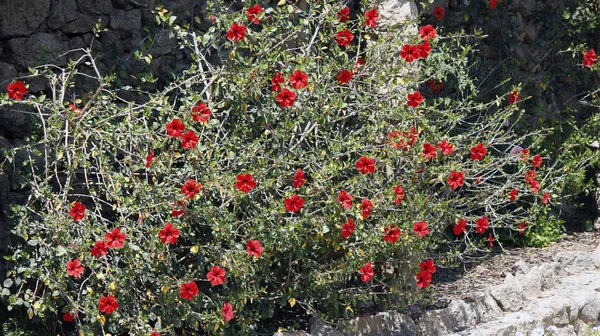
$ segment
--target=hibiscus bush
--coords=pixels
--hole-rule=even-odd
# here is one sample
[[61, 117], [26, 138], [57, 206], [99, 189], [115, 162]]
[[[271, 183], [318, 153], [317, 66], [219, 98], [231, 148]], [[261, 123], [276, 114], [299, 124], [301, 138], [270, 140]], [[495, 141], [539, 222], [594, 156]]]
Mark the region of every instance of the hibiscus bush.
[[[499, 245], [506, 238], [520, 239], [559, 197], [555, 193], [569, 172], [580, 169], [588, 160], [564, 161], [539, 147], [544, 129], [517, 136], [513, 129], [523, 112], [518, 87], [490, 101], [479, 101], [476, 81], [468, 75], [468, 61], [478, 36], [439, 36], [434, 26], [381, 25], [376, 2], [364, 1], [357, 13], [335, 2], [316, 2], [300, 7], [284, 2], [251, 4], [240, 10], [217, 1], [209, 2], [202, 29], [195, 30], [159, 7], [156, 21], [168, 27], [191, 58], [189, 69], [175, 76], [175, 81], [155, 93], [137, 87], [116, 87], [113, 75], [100, 73], [90, 52], [57, 73], [55, 67], [33, 69], [31, 76], [47, 77], [52, 90], [41, 96], [27, 94], [26, 79], [14, 83], [2, 97], [0, 105], [18, 104], [37, 119], [38, 128], [27, 144], [15, 149], [6, 164], [21, 174], [23, 186], [31, 190], [26, 205], [13, 205], [14, 234], [21, 238], [8, 259], [10, 268], [1, 293], [9, 308], [34, 321], [38, 331], [68, 334], [168, 334], [194, 330], [206, 333], [257, 333], [274, 326], [269, 319], [314, 315], [327, 319], [352, 316], [374, 303], [381, 307], [400, 307], [414, 302], [428, 286], [437, 268], [468, 253]], [[96, 79], [97, 91], [74, 98], [80, 77]]]

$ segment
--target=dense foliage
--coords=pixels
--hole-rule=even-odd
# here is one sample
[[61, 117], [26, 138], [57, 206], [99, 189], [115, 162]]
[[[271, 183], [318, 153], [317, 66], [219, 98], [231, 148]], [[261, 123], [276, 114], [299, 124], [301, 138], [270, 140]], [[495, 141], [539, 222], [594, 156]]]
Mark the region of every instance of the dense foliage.
[[[558, 200], [568, 174], [588, 164], [589, 152], [569, 161], [539, 147], [547, 129], [516, 134], [515, 127], [523, 114], [519, 86], [483, 103], [479, 99], [478, 85], [467, 70], [478, 36], [440, 36], [433, 25], [380, 26], [376, 3], [363, 2], [361, 12], [352, 12], [339, 3], [311, 3], [308, 9], [281, 2], [272, 6], [253, 5], [236, 11], [219, 2], [209, 3], [205, 31], [195, 31], [159, 7], [156, 21], [169, 27], [194, 62], [162, 91], [150, 93], [115, 85], [114, 76], [98, 73], [91, 53], [57, 73], [54, 68], [36, 68], [32, 75], [47, 77], [53, 89], [47, 95], [31, 96], [23, 84], [14, 83], [0, 100], [1, 105], [19, 104], [39, 118], [39, 129], [28, 144], [16, 149], [11, 161], [32, 193], [26, 205], [14, 205], [15, 234], [23, 239], [8, 259], [12, 267], [1, 290], [11, 309], [19, 309], [50, 332], [75, 333], [147, 334], [192, 330], [250, 333], [261, 331], [262, 321], [287, 314], [309, 314], [331, 319], [359, 312], [374, 300], [379, 306], [401, 306], [413, 302], [428, 286], [437, 263], [446, 263], [468, 253], [520, 238], [548, 214], [549, 207]], [[99, 89], [81, 99], [71, 100], [78, 77], [87, 75], [90, 67]], [[138, 101], [123, 100], [123, 93], [138, 93]]]

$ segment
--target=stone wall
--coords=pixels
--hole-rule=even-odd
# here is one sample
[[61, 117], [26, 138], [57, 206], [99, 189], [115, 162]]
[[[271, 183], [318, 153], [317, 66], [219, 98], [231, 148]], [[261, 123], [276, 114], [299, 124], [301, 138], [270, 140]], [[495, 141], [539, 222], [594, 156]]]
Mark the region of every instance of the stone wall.
[[[71, 50], [82, 48], [92, 48], [99, 59], [99, 67], [102, 74], [120, 70], [125, 75], [150, 70], [157, 76], [167, 75], [181, 57], [175, 52], [176, 42], [168, 37], [166, 31], [157, 29], [152, 12], [156, 5], [160, 3], [175, 14], [180, 22], [194, 22], [194, 17], [202, 17], [205, 0], [34, 0], [2, 1], [0, 3], [0, 90], [16, 76], [27, 71], [28, 67], [49, 63], [60, 65], [65, 65], [68, 58], [76, 58], [80, 53], [64, 54]], [[131, 56], [140, 46], [154, 57], [151, 68]], [[41, 91], [45, 86], [39, 81], [29, 82], [31, 93]], [[96, 26], [109, 29], [95, 38], [93, 31]]]

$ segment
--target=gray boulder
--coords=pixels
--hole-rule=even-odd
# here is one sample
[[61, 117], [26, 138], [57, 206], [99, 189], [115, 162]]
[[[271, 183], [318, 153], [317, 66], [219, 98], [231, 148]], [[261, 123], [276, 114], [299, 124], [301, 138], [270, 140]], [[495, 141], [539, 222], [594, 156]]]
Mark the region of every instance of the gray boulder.
[[0, 35], [4, 38], [14, 36], [21, 36], [28, 35], [45, 22], [49, 15], [50, 11], [50, 0], [22, 0], [18, 1], [6, 0], [0, 1]]
[[386, 0], [379, 7], [379, 18], [377, 26], [384, 27], [391, 27], [404, 24], [407, 21], [414, 19], [418, 14], [418, 10], [414, 1], [410, 0]]
[[9, 139], [22, 138], [30, 134], [32, 126], [28, 113], [26, 104], [15, 104], [10, 107], [0, 108], [0, 137], [4, 137]]
[[49, 28], [53, 30], [58, 29], [63, 26], [67, 23], [75, 20], [79, 17], [80, 13], [77, 12], [77, 6], [74, 0], [52, 0], [52, 5], [49, 17], [47, 23]]
[[309, 322], [310, 328], [310, 336], [344, 336], [340, 331], [334, 328], [332, 324], [329, 324], [322, 320], [313, 317]]
[[8, 46], [12, 53], [12, 61], [17, 64], [23, 67], [31, 67], [50, 62], [63, 67], [66, 63], [66, 58], [60, 55], [68, 50], [68, 42], [60, 38], [56, 34], [44, 33], [38, 33], [29, 37], [12, 39], [8, 42]]
[[477, 319], [479, 323], [487, 322], [501, 315], [502, 315], [502, 310], [494, 299], [489, 292], [474, 292], [467, 297], [465, 301], [474, 305], [477, 316]]
[[62, 27], [61, 29], [64, 33], [71, 34], [78, 34], [85, 33], [93, 31], [97, 21], [95, 17], [89, 16], [90, 15], [81, 14], [78, 18], [70, 22]]
[[512, 265], [511, 270], [512, 274], [516, 276], [517, 275], [523, 275], [529, 272], [530, 267], [529, 266], [523, 259], [520, 259]]
[[345, 336], [393, 336], [397, 335], [410, 336], [414, 336], [418, 335], [416, 326], [413, 320], [409, 317], [403, 314], [393, 311], [384, 312], [369, 316], [359, 317], [340, 323], [339, 329], [342, 330]]
[[600, 293], [593, 291], [595, 292], [581, 292], [573, 293], [573, 297], [575, 301], [581, 302], [581, 306], [579, 310], [578, 318], [586, 324], [590, 324], [598, 322], [600, 319]]
[[518, 311], [523, 307], [524, 299], [524, 294], [523, 285], [517, 281], [514, 281], [512, 274], [508, 274], [505, 280], [504, 284], [493, 287], [490, 291], [491, 295], [498, 304], [501, 309], [506, 312], [514, 312]]
[[0, 61], [0, 90], [5, 90], [6, 86], [10, 82], [17, 76], [17, 72], [13, 65], [3, 62]]
[[133, 32], [137, 30], [141, 29], [141, 12], [138, 8], [134, 10], [116, 10], [110, 15], [110, 19], [109, 26], [111, 29], [120, 30], [128, 32]]
[[469, 304], [461, 300], [452, 300], [448, 307], [441, 309], [426, 312], [422, 318], [418, 322], [419, 335], [428, 336], [437, 336], [448, 335], [454, 332], [461, 331], [473, 326], [477, 323], [477, 313], [475, 304]]
[[594, 260], [590, 254], [585, 252], [579, 251], [568, 251], [566, 252], [560, 252], [555, 256], [554, 261], [559, 262], [566, 271], [574, 273], [578, 272], [595, 270], [596, 264]]
[[544, 264], [533, 268], [526, 274], [520, 277], [519, 280], [522, 284], [525, 296], [532, 298], [536, 297], [542, 293], [542, 291], [547, 290], [553, 287], [555, 283], [554, 276], [554, 270], [550, 264]]
[[113, 11], [113, 7], [111, 1], [112, 0], [76, 0], [77, 6], [81, 12], [92, 14], [109, 14]]

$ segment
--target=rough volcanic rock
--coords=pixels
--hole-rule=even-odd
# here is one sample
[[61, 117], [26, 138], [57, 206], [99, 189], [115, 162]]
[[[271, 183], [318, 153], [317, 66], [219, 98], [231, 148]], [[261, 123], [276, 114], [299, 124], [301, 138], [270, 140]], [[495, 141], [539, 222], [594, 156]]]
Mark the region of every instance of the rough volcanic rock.
[[8, 0], [4, 0], [0, 2], [0, 37], [21, 36], [27, 35], [31, 33], [46, 21], [50, 13], [50, 0], [22, 0], [18, 1]]
[[60, 38], [58, 34], [43, 33], [39, 33], [28, 37], [11, 39], [8, 44], [10, 50], [11, 50], [13, 62], [23, 67], [31, 67], [50, 62], [51, 63], [61, 66], [66, 64], [66, 58], [60, 55], [68, 50], [68, 42]]

